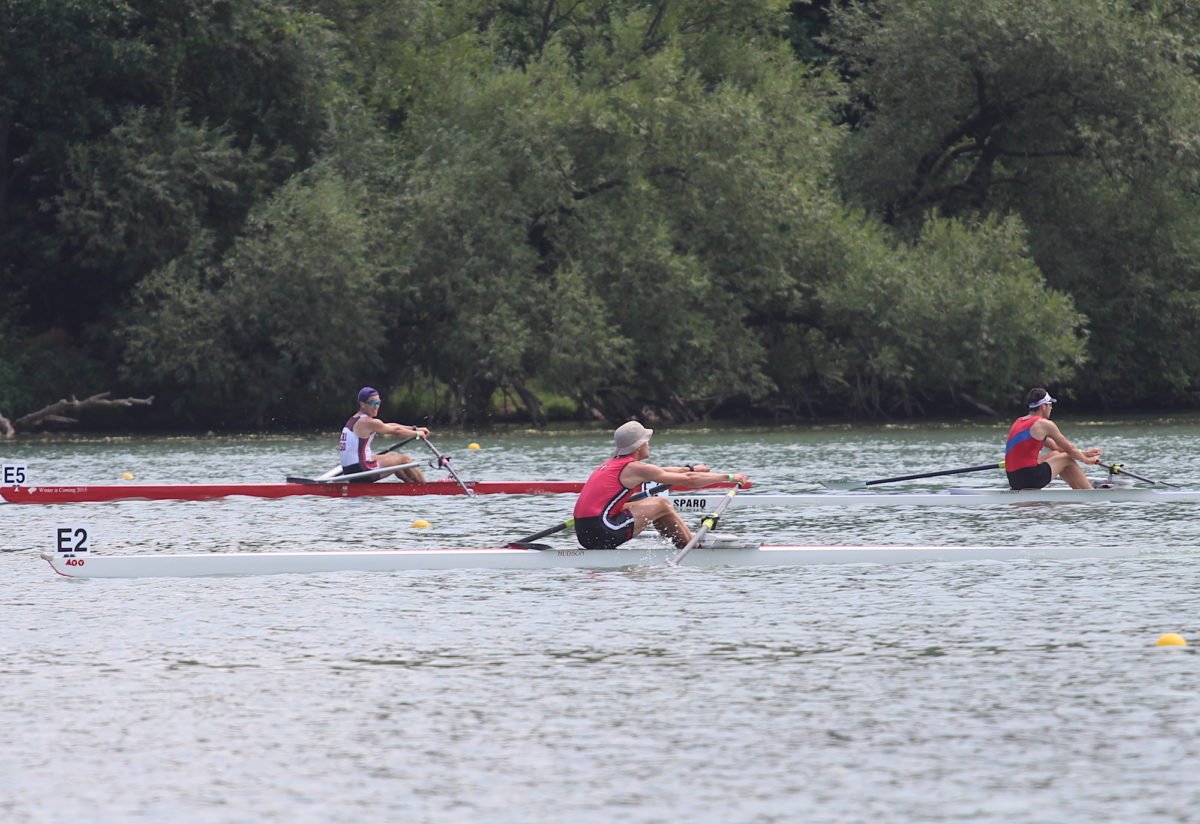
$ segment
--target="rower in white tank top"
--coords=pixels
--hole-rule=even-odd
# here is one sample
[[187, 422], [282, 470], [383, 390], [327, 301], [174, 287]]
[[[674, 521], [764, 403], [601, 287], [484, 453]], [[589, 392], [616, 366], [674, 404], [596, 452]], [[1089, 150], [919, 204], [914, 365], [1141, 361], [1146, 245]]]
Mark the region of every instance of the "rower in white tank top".
[[339, 446], [339, 455], [344, 474], [373, 469], [379, 465], [371, 458], [371, 445], [374, 438], [373, 432], [365, 439], [360, 437], [353, 429], [359, 420], [369, 416], [361, 413], [353, 416], [344, 424], [341, 434]]
[[[351, 474], [377, 468], [412, 463], [412, 459], [406, 455], [396, 453], [372, 454], [371, 448], [374, 435], [381, 434], [406, 438], [427, 438], [430, 432], [427, 428], [380, 421], [378, 417], [381, 402], [379, 392], [370, 386], [361, 388], [358, 394], [359, 412], [346, 421], [341, 432], [339, 444], [339, 460], [344, 474]], [[424, 474], [414, 466], [397, 470], [394, 474], [404, 482], [425, 483]], [[355, 479], [351, 482], [374, 482], [390, 473], [383, 473], [376, 476]]]

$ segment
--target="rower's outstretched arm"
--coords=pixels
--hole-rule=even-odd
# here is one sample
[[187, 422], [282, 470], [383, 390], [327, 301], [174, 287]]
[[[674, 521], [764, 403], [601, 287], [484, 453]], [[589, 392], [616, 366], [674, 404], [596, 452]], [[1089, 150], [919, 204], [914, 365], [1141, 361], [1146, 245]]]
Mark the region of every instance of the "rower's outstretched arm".
[[1047, 435], [1045, 440], [1056, 450], [1065, 453], [1074, 460], [1093, 465], [1098, 462], [1101, 450], [1097, 448], [1091, 448], [1084, 450], [1079, 448], [1063, 435], [1060, 430], [1056, 427]]
[[621, 481], [631, 489], [639, 484], [649, 482], [691, 488], [699, 488], [727, 482], [736, 484], [744, 488], [751, 486], [748, 476], [742, 473], [724, 473], [709, 471], [688, 471], [684, 468], [674, 467], [661, 467], [645, 462], [636, 462], [628, 465], [622, 470]]

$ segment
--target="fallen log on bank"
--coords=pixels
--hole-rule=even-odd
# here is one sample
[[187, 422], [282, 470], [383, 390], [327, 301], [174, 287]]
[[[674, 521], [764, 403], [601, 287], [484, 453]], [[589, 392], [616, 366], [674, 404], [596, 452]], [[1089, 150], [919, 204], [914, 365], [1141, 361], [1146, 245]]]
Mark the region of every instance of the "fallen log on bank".
[[73, 396], [69, 399], [61, 399], [41, 409], [19, 417], [12, 421], [0, 414], [0, 429], [5, 439], [14, 438], [18, 430], [37, 428], [49, 423], [64, 423], [71, 424], [80, 422], [77, 416], [99, 409], [116, 408], [151, 405], [155, 397], [110, 399], [111, 392], [102, 392], [81, 400]]

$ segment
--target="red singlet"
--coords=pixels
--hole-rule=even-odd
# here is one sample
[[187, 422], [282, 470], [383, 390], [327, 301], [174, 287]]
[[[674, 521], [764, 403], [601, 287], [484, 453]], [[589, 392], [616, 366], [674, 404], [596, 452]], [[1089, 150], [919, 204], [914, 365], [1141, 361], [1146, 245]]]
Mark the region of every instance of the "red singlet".
[[618, 517], [623, 513], [625, 502], [638, 490], [626, 488], [620, 480], [621, 471], [629, 464], [637, 460], [633, 455], [608, 459], [590, 474], [576, 502], [573, 514], [576, 519], [594, 517], [601, 517], [609, 528], [619, 528], [629, 519]]

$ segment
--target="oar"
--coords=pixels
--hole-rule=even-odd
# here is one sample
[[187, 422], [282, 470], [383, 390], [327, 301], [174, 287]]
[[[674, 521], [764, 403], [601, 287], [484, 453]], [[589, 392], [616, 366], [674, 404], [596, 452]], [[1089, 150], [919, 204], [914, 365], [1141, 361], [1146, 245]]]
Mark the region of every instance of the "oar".
[[1125, 469], [1119, 464], [1108, 464], [1097, 461], [1098, 465], [1108, 470], [1110, 474], [1123, 474], [1143, 481], [1152, 485], [1162, 485], [1174, 487], [1178, 487], [1179, 485], [1159, 480], [1154, 480]]
[[418, 438], [418, 436], [412, 436], [402, 441], [398, 442], [374, 454], [385, 454], [393, 451], [405, 445]]
[[326, 484], [343, 483], [354, 479], [390, 473], [395, 471], [420, 466], [417, 462], [404, 463], [406, 464], [382, 467], [355, 473], [314, 479], [290, 476], [286, 478], [287, 483], [310, 484]]
[[[288, 478], [288, 483], [302, 482], [321, 482], [339, 477], [346, 477], [341, 475], [342, 468], [338, 466], [315, 479], [298, 479]], [[393, 451], [417, 438], [417, 436], [412, 436], [400, 442], [398, 442], [374, 454], [385, 454]], [[416, 464], [411, 464], [411, 466], [416, 466]]]
[[732, 501], [739, 490], [739, 486], [734, 485], [722, 498], [713, 511], [702, 519], [701, 524], [692, 538], [669, 562], [669, 566], [678, 566], [683, 559], [719, 521], [722, 514]]
[[[529, 536], [507, 544], [505, 548], [516, 548], [531, 549], [538, 548], [529, 545], [543, 538], [561, 531], [574, 527], [575, 519], [571, 517], [556, 525]], [[658, 494], [671, 488], [671, 484], [664, 484], [654, 486], [637, 493], [630, 497], [629, 502], [640, 500]]]
[[534, 545], [536, 541], [567, 529], [573, 529], [575, 524], [575, 519], [572, 516], [563, 522], [516, 541], [510, 542], [505, 548], [535, 549], [542, 548]]
[[850, 489], [887, 483], [940, 476], [976, 472], [1000, 468], [1004, 469], [1004, 461], [979, 466], [937, 471], [880, 479], [848, 483], [820, 482], [824, 487], [837, 489]]
[[437, 467], [445, 469], [454, 481], [458, 483], [469, 497], [475, 497], [476, 493], [465, 483], [461, 479], [453, 467], [450, 466], [450, 458], [442, 455], [434, 445], [426, 438], [420, 438], [433, 453], [437, 459]]

